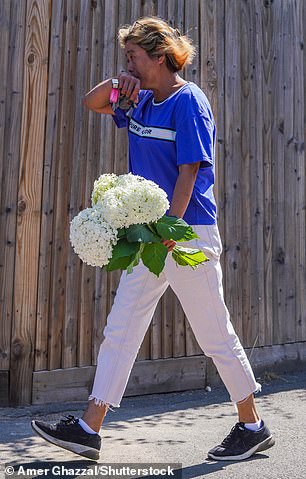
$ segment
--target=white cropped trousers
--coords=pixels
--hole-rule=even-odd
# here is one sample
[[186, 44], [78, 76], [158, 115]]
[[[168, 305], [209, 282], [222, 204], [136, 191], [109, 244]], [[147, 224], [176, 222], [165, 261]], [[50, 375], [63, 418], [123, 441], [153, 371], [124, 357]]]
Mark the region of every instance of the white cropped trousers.
[[194, 270], [190, 267], [177, 266], [170, 253], [168, 254], [164, 270], [158, 278], [140, 263], [131, 274], [122, 273], [115, 299], [104, 330], [104, 338], [99, 351], [93, 389], [89, 399], [100, 405], [104, 404], [119, 407], [136, 357], [159, 300], [169, 285], [177, 296], [181, 304], [199, 344], [206, 356], [211, 357], [228, 391], [233, 402], [239, 402], [262, 387], [256, 382], [248, 359], [230, 320], [229, 313], [224, 302], [220, 258], [222, 247], [217, 225], [196, 225], [192, 227], [200, 238], [181, 245], [202, 249], [210, 260]]

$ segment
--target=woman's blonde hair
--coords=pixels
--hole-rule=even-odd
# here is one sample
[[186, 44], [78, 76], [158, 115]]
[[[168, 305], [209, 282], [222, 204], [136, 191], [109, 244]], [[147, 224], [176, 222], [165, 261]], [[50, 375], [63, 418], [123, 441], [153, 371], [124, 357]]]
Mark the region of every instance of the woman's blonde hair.
[[192, 40], [187, 35], [181, 35], [180, 31], [171, 27], [171, 26], [159, 17], [147, 16], [139, 19], [132, 25], [126, 25], [120, 28], [118, 35], [120, 46], [124, 48], [125, 44], [130, 41], [138, 45], [146, 51], [151, 58], [164, 54], [166, 59], [166, 64], [169, 70], [176, 72], [182, 69], [186, 65], [191, 63], [195, 55], [195, 48], [192, 44]]

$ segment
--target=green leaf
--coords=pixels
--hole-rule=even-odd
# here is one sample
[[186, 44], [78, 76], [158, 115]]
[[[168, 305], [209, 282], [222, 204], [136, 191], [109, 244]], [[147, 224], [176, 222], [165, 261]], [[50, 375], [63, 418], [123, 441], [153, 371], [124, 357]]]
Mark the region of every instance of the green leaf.
[[144, 244], [140, 244], [140, 246], [139, 250], [133, 258], [130, 263], [127, 267], [127, 274], [133, 273], [132, 272], [134, 267], [139, 264], [144, 247]]
[[204, 252], [198, 249], [185, 248], [180, 246], [176, 246], [172, 251], [172, 256], [176, 263], [182, 266], [186, 266], [188, 265], [194, 268], [203, 263], [209, 260], [204, 253]]
[[118, 228], [117, 235], [118, 239], [120, 239], [126, 236], [126, 232], [125, 228], [120, 228], [119, 230]]
[[172, 216], [167, 216], [165, 215], [155, 223], [155, 227], [158, 233], [162, 238], [167, 240], [172, 239], [176, 241], [181, 240], [187, 234], [189, 237], [190, 233], [190, 227], [192, 231], [192, 229], [183, 219]]
[[160, 242], [161, 238], [153, 233], [146, 224], [136, 224], [134, 225], [129, 226], [131, 227], [126, 228], [126, 232], [127, 240], [132, 243], [135, 242], [151, 243], [156, 242]]
[[[181, 253], [187, 254], [189, 255], [193, 255], [199, 252], [203, 252], [200, 250], [195, 248], [191, 248], [177, 245], [175, 246], [175, 250]], [[205, 254], [204, 256], [206, 257]]]
[[179, 252], [175, 251], [175, 249], [173, 249], [172, 252], [172, 256], [174, 260], [178, 265], [183, 266], [188, 266], [189, 264], [180, 254]]
[[168, 253], [168, 249], [161, 243], [154, 243], [150, 244], [145, 244], [141, 257], [144, 265], [153, 273], [154, 273], [158, 278], [164, 267], [166, 258]]
[[128, 268], [135, 258], [136, 254], [133, 255], [124, 257], [113, 259], [113, 257], [105, 267], [106, 271], [113, 271], [119, 269], [124, 270]]
[[140, 243], [130, 243], [124, 238], [119, 240], [113, 248], [112, 257], [109, 262], [106, 266], [106, 271], [112, 271], [118, 269], [126, 269], [131, 262], [132, 262], [136, 255], [139, 251], [140, 247]]
[[115, 259], [123, 257], [132, 255], [138, 252], [140, 247], [141, 246], [137, 243], [131, 243], [126, 240], [128, 239], [122, 238], [117, 243], [113, 248], [112, 257], [112, 259]]
[[199, 238], [200, 237], [196, 234], [191, 226], [189, 226], [184, 235], [181, 239], [175, 240], [181, 242], [190, 241], [190, 240]]

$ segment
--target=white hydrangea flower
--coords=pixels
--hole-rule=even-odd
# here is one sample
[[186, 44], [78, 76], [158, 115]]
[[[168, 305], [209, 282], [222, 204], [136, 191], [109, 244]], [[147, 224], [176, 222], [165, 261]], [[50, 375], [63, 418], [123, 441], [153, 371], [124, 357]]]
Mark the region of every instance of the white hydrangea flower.
[[98, 266], [102, 267], [107, 264], [112, 256], [112, 249], [117, 241], [117, 229], [112, 225], [105, 221], [102, 211], [98, 208], [88, 208], [81, 211], [78, 215], [74, 217], [70, 224], [70, 240], [74, 250], [78, 255], [82, 261], [92, 266]]
[[99, 177], [94, 183], [94, 187], [91, 198], [92, 202], [92, 206], [99, 205], [103, 200], [105, 192], [116, 185], [118, 181], [118, 176], [112, 173], [107, 173], [109, 174], [104, 174]]
[[130, 173], [125, 175], [120, 175], [116, 180], [107, 178], [102, 181], [103, 174], [100, 178], [101, 184], [110, 185], [111, 181], [113, 186], [106, 189], [103, 185], [102, 189], [98, 184], [92, 195], [103, 212], [105, 220], [117, 228], [127, 227], [133, 224], [150, 223], [154, 222], [164, 215], [169, 207], [169, 204], [166, 193], [154, 182]]

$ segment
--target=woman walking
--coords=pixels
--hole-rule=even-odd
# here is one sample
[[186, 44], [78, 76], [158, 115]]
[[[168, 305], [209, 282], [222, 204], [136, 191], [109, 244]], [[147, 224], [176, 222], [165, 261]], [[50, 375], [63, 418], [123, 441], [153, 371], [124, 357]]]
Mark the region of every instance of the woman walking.
[[[170, 203], [169, 215], [182, 218], [192, 225], [199, 238], [193, 244], [204, 251], [209, 260], [195, 270], [185, 267], [177, 268], [169, 254], [164, 269], [159, 279], [140, 263], [131, 274], [122, 274], [115, 299], [104, 330], [104, 340], [100, 348], [92, 393], [82, 418], [69, 417], [53, 425], [39, 421], [32, 421], [33, 429], [48, 441], [91, 459], [98, 459], [101, 445], [100, 429], [109, 406], [119, 407], [133, 365], [157, 304], [169, 285], [180, 301], [198, 342], [206, 355], [212, 358], [233, 402], [237, 405], [238, 421], [223, 441], [208, 452], [208, 456], [216, 460], [243, 460], [274, 445], [274, 439], [255, 408], [254, 394], [260, 390], [246, 355], [234, 330], [223, 298], [222, 275], [220, 264], [221, 244], [216, 218], [216, 206], [213, 192], [216, 131], [212, 110], [206, 96], [196, 84], [184, 80], [178, 73], [186, 64], [191, 63], [195, 53], [191, 40], [157, 17], [145, 17], [119, 30], [119, 40], [127, 58], [127, 72], [122, 72], [115, 78], [106, 80], [94, 87], [85, 97], [85, 104], [90, 110], [111, 116], [119, 128], [127, 127], [129, 139], [129, 168], [132, 173], [154, 181], [167, 192]], [[163, 241], [169, 252], [175, 246], [175, 241]], [[123, 102], [116, 101], [116, 89], [119, 89]]]

